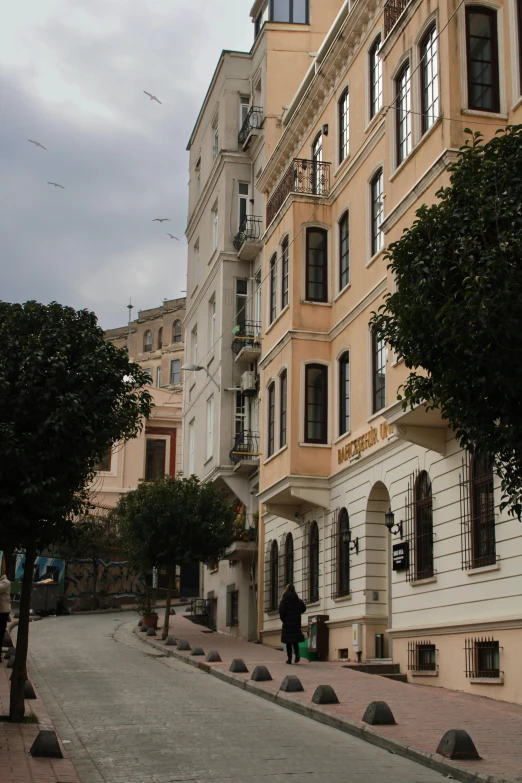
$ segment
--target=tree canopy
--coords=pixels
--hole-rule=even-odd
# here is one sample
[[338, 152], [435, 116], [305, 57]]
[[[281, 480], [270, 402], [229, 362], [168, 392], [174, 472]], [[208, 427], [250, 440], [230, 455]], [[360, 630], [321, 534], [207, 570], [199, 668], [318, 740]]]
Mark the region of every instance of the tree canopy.
[[481, 133], [473, 133], [459, 152], [457, 161], [451, 168], [451, 185], [438, 191], [438, 203], [418, 209], [414, 223], [397, 242], [390, 245], [387, 256], [397, 289], [374, 316], [373, 326], [412, 371], [399, 394], [405, 408], [423, 403], [429, 408], [438, 408], [454, 430], [457, 440], [462, 447], [491, 454], [502, 482], [502, 505], [520, 517], [522, 510], [522, 280], [522, 126], [507, 127], [485, 144]]

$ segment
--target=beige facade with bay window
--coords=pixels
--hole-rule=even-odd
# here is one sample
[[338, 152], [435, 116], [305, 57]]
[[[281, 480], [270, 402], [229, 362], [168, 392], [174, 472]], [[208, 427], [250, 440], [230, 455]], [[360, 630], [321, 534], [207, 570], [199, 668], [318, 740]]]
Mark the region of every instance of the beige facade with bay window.
[[261, 448], [259, 487], [262, 520], [259, 557], [259, 624], [262, 641], [274, 645], [280, 644], [279, 598], [286, 582], [294, 581], [311, 614], [329, 615], [329, 660], [392, 658], [413, 680], [521, 703], [522, 679], [518, 662], [522, 653], [522, 540], [519, 523], [500, 510], [499, 483], [484, 455], [474, 459], [458, 448], [453, 434], [437, 412], [402, 411], [396, 392], [407, 376], [406, 367], [370, 332], [369, 321], [394, 286], [385, 261], [385, 249], [411, 225], [421, 204], [435, 202], [437, 189], [449, 182], [448, 166], [455, 161], [468, 126], [491, 138], [499, 127], [522, 122], [522, 4], [516, 0], [465, 3], [389, 0], [337, 2], [338, 14], [314, 51], [312, 62], [293, 97], [286, 99], [279, 135], [255, 184], [265, 196], [262, 275]]

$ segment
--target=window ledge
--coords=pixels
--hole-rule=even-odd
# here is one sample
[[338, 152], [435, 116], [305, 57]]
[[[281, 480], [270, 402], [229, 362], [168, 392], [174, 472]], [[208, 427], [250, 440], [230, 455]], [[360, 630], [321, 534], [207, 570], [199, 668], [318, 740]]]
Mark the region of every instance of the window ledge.
[[489, 565], [470, 569], [466, 572], [468, 576], [472, 576], [476, 575], [500, 570], [500, 563], [498, 560], [496, 563]]
[[348, 284], [344, 286], [344, 288], [340, 290], [338, 294], [334, 297], [333, 302], [333, 303], [337, 302], [340, 297], [348, 290], [351, 288], [351, 282], [348, 283]]
[[376, 261], [382, 256], [384, 256], [384, 254], [387, 250], [386, 246], [383, 246], [377, 253], [372, 256], [366, 264], [365, 267], [368, 268], [373, 265], [375, 261]]
[[400, 164], [396, 166], [392, 174], [389, 178], [389, 183], [393, 182], [396, 177], [398, 177], [401, 172], [405, 167], [414, 154], [415, 148], [412, 144], [412, 148], [406, 157], [402, 160]]
[[264, 465], [266, 465], [277, 457], [288, 448], [288, 444], [287, 444], [281, 448], [273, 454], [266, 458], [263, 462]]
[[301, 447], [312, 448], [316, 448], [331, 449], [332, 445], [328, 443], [326, 444], [312, 443], [300, 442], [297, 444]]
[[348, 431], [339, 436], [333, 441], [333, 445], [335, 445], [338, 443], [351, 435], [351, 430], [348, 430]]
[[413, 677], [437, 677], [440, 675], [439, 674], [438, 670], [432, 671], [434, 670], [420, 670], [416, 671], [410, 671], [409, 674]]
[[511, 109], [511, 111], [515, 111], [522, 103], [522, 96], [517, 99], [517, 100], [514, 104]]
[[473, 109], [461, 109], [461, 114], [466, 116], [481, 117], [508, 120], [508, 113], [484, 111]]
[[412, 587], [435, 583], [437, 582], [437, 576], [435, 575], [433, 576], [428, 578], [416, 580], [413, 580], [409, 583]]
[[499, 677], [470, 677], [470, 684], [496, 685], [504, 685], [504, 675]]
[[340, 171], [346, 166], [351, 159], [351, 155], [350, 151], [349, 151], [343, 160], [339, 162], [338, 166], [337, 167], [334, 171], [334, 177], [338, 176]]
[[352, 595], [350, 592], [349, 594], [333, 599], [332, 599], [335, 604], [350, 601], [352, 600]]
[[268, 616], [273, 618], [274, 616], [278, 615], [279, 610], [277, 609], [269, 609], [271, 610], [266, 610], [265, 612]]
[[307, 606], [306, 607], [307, 612], [309, 609], [317, 607], [321, 605], [321, 600], [319, 600], [305, 604]]
[[374, 413], [372, 413], [367, 419], [367, 423], [369, 423], [378, 418], [383, 416], [383, 412], [387, 409], [387, 406], [385, 406]]
[[326, 302], [314, 301], [303, 299], [305, 300], [300, 300], [300, 304], [305, 305], [319, 306], [326, 307], [332, 307], [332, 302]]
[[204, 464], [204, 467], [214, 459], [214, 457], [212, 454], [211, 456], [207, 458], [203, 464]]
[[263, 334], [267, 335], [282, 317], [290, 308], [290, 306], [288, 303], [285, 307], [276, 317], [269, 325]]

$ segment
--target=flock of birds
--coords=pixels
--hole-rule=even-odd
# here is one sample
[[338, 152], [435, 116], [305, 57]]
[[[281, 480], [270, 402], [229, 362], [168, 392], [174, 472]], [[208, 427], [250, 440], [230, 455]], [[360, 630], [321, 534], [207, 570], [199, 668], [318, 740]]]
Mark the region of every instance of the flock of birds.
[[[142, 91], [148, 96], [151, 101], [154, 101], [161, 105], [163, 104], [158, 98], [145, 90]], [[40, 148], [45, 151], [48, 149], [38, 141], [34, 140], [28, 139], [29, 142], [35, 145], [35, 148]], [[57, 188], [65, 189], [65, 186], [55, 182], [47, 181], [47, 185], [48, 184]], [[151, 222], [159, 222], [160, 224], [164, 222], [170, 222], [170, 218], [156, 218]], [[178, 241], [180, 241], [177, 237], [167, 232], [167, 236]]]

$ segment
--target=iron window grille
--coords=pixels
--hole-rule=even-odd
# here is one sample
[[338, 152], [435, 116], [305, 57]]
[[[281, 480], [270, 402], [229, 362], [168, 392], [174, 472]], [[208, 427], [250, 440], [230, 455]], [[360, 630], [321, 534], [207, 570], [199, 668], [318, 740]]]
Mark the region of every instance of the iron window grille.
[[301, 561], [302, 565], [301, 574], [301, 598], [305, 604], [309, 604], [310, 586], [309, 581], [310, 559], [309, 545], [310, 539], [310, 523], [306, 522], [303, 526], [302, 535], [302, 546]]
[[429, 641], [414, 641], [408, 642], [408, 670], [417, 672], [428, 671], [437, 671], [438, 667], [436, 660], [437, 652], [436, 646]]
[[500, 669], [500, 649], [499, 642], [490, 637], [489, 638], [475, 639], [467, 638], [465, 641], [465, 652], [466, 668], [465, 673], [467, 678], [500, 678], [503, 673]]
[[328, 196], [330, 189], [330, 163], [303, 159], [294, 159], [280, 181], [267, 203], [266, 210], [266, 227], [270, 226], [290, 193], [294, 193], [317, 196]]
[[305, 369], [305, 443], [327, 443], [327, 418], [328, 396], [328, 369], [325, 365], [308, 364]]
[[112, 454], [112, 449], [109, 447], [105, 452], [102, 457], [96, 469], [99, 472], [111, 472]]
[[397, 157], [397, 165], [400, 165], [408, 156], [411, 152], [412, 146], [411, 98], [411, 89], [410, 68], [409, 61], [402, 69], [395, 82], [396, 92], [396, 103], [395, 107], [396, 125]]
[[431, 482], [426, 471], [417, 471], [410, 476], [406, 493], [404, 514], [405, 518], [404, 537], [409, 545], [409, 566], [406, 572], [406, 581], [413, 581], [431, 578], [434, 574], [433, 531], [433, 515]]
[[238, 135], [239, 144], [242, 145], [246, 142], [252, 130], [261, 129], [264, 121], [264, 117], [263, 108], [258, 106], [251, 106], [246, 116]]
[[339, 160], [341, 164], [348, 155], [349, 151], [349, 91], [347, 87], [342, 94], [338, 104], [339, 108]]
[[283, 310], [288, 305], [289, 297], [289, 240], [286, 236], [281, 245], [282, 255], [282, 298], [281, 305]]
[[387, 37], [395, 25], [410, 2], [410, 0], [387, 0], [384, 9], [384, 31], [385, 37]]
[[328, 298], [327, 284], [328, 272], [328, 234], [326, 230], [321, 228], [308, 228], [306, 231], [306, 300], [313, 302], [326, 302]]
[[466, 38], [468, 89], [468, 108], [480, 111], [500, 112], [499, 66], [497, 22], [497, 11], [483, 6], [466, 6]]
[[421, 78], [421, 92], [422, 134], [426, 133], [438, 119], [439, 113], [438, 56], [438, 47], [437, 30], [436, 25], [433, 25], [426, 34], [423, 39], [420, 46], [420, 57], [422, 65]]
[[236, 435], [232, 449], [230, 453], [230, 459], [233, 464], [238, 464], [245, 461], [258, 462], [261, 455], [260, 450], [260, 436], [258, 432], [252, 432], [247, 430], [243, 430]]
[[231, 346], [232, 351], [236, 356], [240, 354], [243, 349], [247, 347], [253, 348], [251, 347], [261, 348], [261, 322], [245, 320], [237, 327]]
[[494, 493], [494, 483], [491, 459], [486, 455], [478, 453], [471, 456], [466, 452], [463, 459], [460, 480], [461, 529], [462, 569], [467, 570], [493, 565], [497, 562]]
[[283, 448], [287, 442], [287, 409], [288, 405], [287, 394], [287, 372], [285, 369], [280, 377], [280, 448]]
[[332, 599], [343, 597], [350, 595], [350, 546], [351, 536], [348, 512], [344, 507], [334, 512], [331, 548], [332, 552], [331, 561], [331, 567], [332, 577], [331, 581], [332, 591], [331, 595]]
[[309, 602], [311, 603], [319, 601], [320, 595], [319, 588], [320, 566], [320, 543], [318, 523], [315, 520], [311, 526], [310, 532], [309, 551]]
[[314, 180], [314, 193], [318, 195], [322, 195], [322, 175], [321, 170], [323, 147], [323, 137], [321, 131], [317, 136], [312, 146], [312, 156]]
[[370, 92], [370, 120], [378, 113], [382, 106], [382, 64], [379, 56], [379, 52], [381, 44], [381, 36], [378, 35], [371, 48], [369, 54], [369, 70]]

